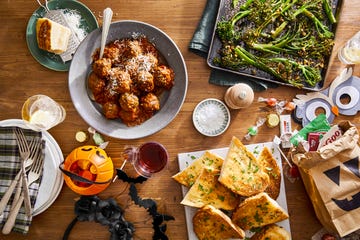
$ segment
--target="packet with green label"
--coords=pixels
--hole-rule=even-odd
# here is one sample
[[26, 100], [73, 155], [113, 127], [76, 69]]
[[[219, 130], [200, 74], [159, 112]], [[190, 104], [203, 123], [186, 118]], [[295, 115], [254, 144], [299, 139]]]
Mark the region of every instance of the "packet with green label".
[[331, 127], [327, 119], [325, 114], [321, 113], [314, 119], [303, 128], [296, 134], [291, 137], [290, 140], [291, 142], [294, 146], [298, 146], [299, 143], [307, 140], [307, 137], [309, 133], [316, 132], [327, 132]]

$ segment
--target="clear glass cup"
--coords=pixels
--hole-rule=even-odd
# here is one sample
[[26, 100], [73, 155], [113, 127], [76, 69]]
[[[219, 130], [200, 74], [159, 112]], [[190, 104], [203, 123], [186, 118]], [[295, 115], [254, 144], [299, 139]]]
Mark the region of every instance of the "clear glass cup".
[[137, 173], [142, 176], [147, 178], [151, 177], [155, 173], [160, 172], [167, 165], [168, 159], [168, 153], [165, 147], [161, 144], [157, 142], [147, 142], [138, 147], [134, 147], [132, 146], [128, 147], [124, 150], [124, 154], [126, 157], [126, 161], [130, 162], [133, 166]]
[[340, 61], [346, 64], [359, 64], [360, 62], [360, 30], [359, 32], [355, 34], [352, 38], [347, 41], [344, 46], [341, 47], [338, 53], [338, 57]]
[[22, 107], [22, 118], [27, 124], [31, 129], [38, 131], [47, 130], [55, 126], [64, 121], [66, 116], [66, 112], [64, 108], [58, 103], [48, 96], [39, 94], [32, 96], [26, 100]]

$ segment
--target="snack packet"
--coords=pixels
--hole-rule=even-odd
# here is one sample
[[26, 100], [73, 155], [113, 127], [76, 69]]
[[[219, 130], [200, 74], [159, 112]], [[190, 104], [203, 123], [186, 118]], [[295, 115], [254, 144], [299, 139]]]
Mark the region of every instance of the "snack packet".
[[328, 121], [327, 120], [326, 115], [322, 113], [323, 114], [320, 114], [296, 134], [290, 138], [291, 143], [295, 146], [298, 146], [299, 143], [307, 140], [308, 136], [309, 133], [322, 132], [328, 132], [331, 127]]

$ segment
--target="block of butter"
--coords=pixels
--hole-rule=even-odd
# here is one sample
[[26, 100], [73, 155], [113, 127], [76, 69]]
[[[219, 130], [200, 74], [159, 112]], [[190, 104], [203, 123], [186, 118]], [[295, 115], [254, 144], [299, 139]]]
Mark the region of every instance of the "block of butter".
[[72, 33], [69, 28], [64, 26], [49, 19], [45, 18], [38, 18], [36, 25], [36, 32], [38, 47], [43, 50], [57, 54], [61, 54], [67, 50], [69, 39]]

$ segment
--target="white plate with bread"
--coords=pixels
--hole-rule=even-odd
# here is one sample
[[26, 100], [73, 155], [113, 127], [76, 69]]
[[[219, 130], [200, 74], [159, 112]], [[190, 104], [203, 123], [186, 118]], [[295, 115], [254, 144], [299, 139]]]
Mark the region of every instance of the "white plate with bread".
[[[229, 147], [178, 154], [179, 167], [180, 171], [172, 177], [181, 184], [184, 198], [181, 203], [185, 208], [186, 219], [188, 231], [188, 239], [204, 239], [209, 236], [221, 239], [241, 239], [245, 237], [255, 240], [262, 239], [254, 233], [254, 228], [261, 229], [262, 237], [266, 234], [278, 234], [276, 239], [291, 239], [291, 235], [284, 181], [284, 177], [282, 173], [282, 164], [280, 152], [274, 147], [272, 142], [244, 145], [234, 136]], [[238, 202], [234, 204], [233, 196], [238, 196]], [[211, 222], [211, 228], [207, 220], [213, 218], [215, 223]], [[213, 172], [213, 177], [209, 176], [209, 172]]]

